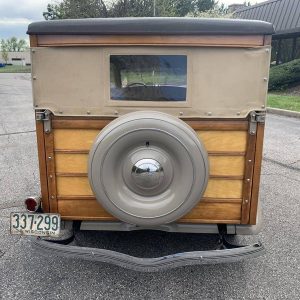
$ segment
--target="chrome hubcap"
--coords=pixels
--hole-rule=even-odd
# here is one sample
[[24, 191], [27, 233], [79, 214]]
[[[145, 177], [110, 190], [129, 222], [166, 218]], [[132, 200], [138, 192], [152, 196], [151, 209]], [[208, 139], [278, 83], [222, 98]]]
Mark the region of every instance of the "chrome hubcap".
[[158, 187], [161, 182], [164, 176], [164, 171], [160, 163], [157, 161], [153, 159], [141, 159], [134, 164], [132, 168], [131, 173], [133, 181], [139, 188], [146, 189], [152, 189]]

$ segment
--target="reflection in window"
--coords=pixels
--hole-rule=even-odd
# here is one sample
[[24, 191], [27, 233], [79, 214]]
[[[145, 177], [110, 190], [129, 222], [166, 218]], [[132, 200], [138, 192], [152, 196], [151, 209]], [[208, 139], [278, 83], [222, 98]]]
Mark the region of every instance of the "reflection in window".
[[184, 55], [110, 55], [110, 94], [112, 100], [152, 101], [186, 101], [187, 64], [187, 57]]

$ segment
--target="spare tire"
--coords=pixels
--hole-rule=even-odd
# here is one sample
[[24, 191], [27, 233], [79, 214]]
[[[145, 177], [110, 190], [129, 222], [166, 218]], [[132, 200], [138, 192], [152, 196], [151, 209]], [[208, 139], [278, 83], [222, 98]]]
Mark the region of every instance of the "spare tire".
[[97, 137], [90, 151], [89, 158], [89, 182], [97, 200], [107, 211], [117, 218], [125, 222], [142, 226], [154, 226], [173, 222], [189, 212], [200, 200], [205, 190], [208, 179], [209, 167], [207, 153], [203, 145], [192, 128], [179, 119], [164, 113], [151, 111], [132, 112], [118, 118], [107, 125]]

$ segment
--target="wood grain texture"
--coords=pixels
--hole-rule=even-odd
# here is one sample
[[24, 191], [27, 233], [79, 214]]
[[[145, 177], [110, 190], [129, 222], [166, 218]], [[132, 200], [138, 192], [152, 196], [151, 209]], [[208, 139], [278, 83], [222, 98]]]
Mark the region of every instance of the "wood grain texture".
[[241, 223], [244, 224], [248, 224], [249, 220], [249, 216], [251, 197], [252, 182], [253, 176], [253, 169], [255, 154], [256, 139], [256, 135], [250, 135], [249, 133], [248, 138], [247, 149], [247, 153], [245, 159], [246, 163], [245, 164], [245, 168], [244, 172], [245, 178], [243, 185], [243, 199], [242, 206]]
[[214, 175], [223, 176], [244, 176], [244, 171], [245, 157], [243, 156], [209, 156], [210, 174], [210, 176], [216, 176]]
[[75, 220], [83, 220], [86, 218], [90, 219], [91, 217], [95, 220], [99, 219], [104, 220], [116, 220], [116, 218], [111, 215], [95, 200], [83, 200], [85, 201], [73, 199], [72, 201], [64, 200], [59, 200], [58, 203], [58, 208], [63, 220], [64, 219], [70, 216], [74, 217]]
[[[244, 156], [209, 156], [210, 172], [211, 177], [231, 177], [242, 176], [243, 178], [244, 172], [244, 166], [245, 160]], [[56, 173], [81, 173], [87, 176], [88, 154], [65, 153], [61, 153], [57, 152], [55, 156]]]
[[54, 131], [53, 129], [54, 135], [54, 143], [55, 149], [62, 149], [75, 150], [80, 149], [89, 151], [91, 147], [94, 142], [97, 135], [99, 134], [100, 130], [92, 129], [55, 129]]
[[57, 192], [58, 196], [70, 196], [74, 195], [85, 196], [93, 196], [93, 192], [92, 191], [87, 177], [57, 177]]
[[219, 179], [218, 179], [213, 178], [209, 179], [207, 187], [204, 193], [203, 197], [216, 198], [236, 198], [238, 199], [242, 197], [243, 181], [243, 180], [220, 179]]
[[106, 120], [100, 119], [87, 118], [69, 117], [62, 117], [64, 118], [55, 117], [52, 123], [52, 127], [55, 129], [97, 129], [99, 130], [103, 128], [113, 120], [114, 119], [104, 119]]
[[[208, 198], [202, 197], [201, 201], [203, 202], [214, 203], [235, 203], [240, 204], [242, 203], [242, 199], [232, 198]], [[57, 196], [57, 199], [60, 200], [68, 201], [79, 200], [95, 200], [96, 202], [96, 198], [92, 195], [93, 196], [86, 196], [73, 195], [69, 196]]]
[[58, 212], [56, 194], [57, 196], [56, 185], [55, 167], [54, 150], [54, 137], [53, 132], [49, 132], [51, 133], [45, 133], [44, 137], [45, 139], [46, 158], [47, 168], [48, 189], [50, 210], [52, 212]]
[[88, 155], [86, 154], [68, 154], [56, 153], [55, 158], [56, 168], [56, 172], [59, 173], [87, 173], [88, 171], [87, 167], [88, 161]]
[[[220, 179], [210, 178], [207, 187], [203, 197], [216, 198], [242, 198], [243, 180]], [[57, 177], [56, 180], [57, 188], [57, 192], [58, 196], [70, 196], [74, 195], [85, 196], [92, 196], [93, 194], [87, 177]]]
[[31, 35], [29, 36], [30, 42], [30, 47], [37, 47], [38, 45], [38, 40], [37, 35]]
[[179, 222], [198, 222], [205, 223], [204, 219], [205, 220], [222, 220], [221, 223], [225, 223], [229, 220], [234, 220], [238, 223], [240, 222], [241, 212], [241, 208], [240, 204], [232, 203], [210, 203], [200, 202], [192, 211], [179, 220]]
[[41, 193], [42, 201], [42, 207], [45, 212], [49, 212], [50, 210], [49, 202], [48, 185], [47, 175], [46, 154], [45, 148], [44, 131], [44, 126], [42, 121], [36, 121], [36, 132], [38, 151], [39, 168], [40, 176]]
[[[228, 125], [222, 125], [220, 121], [215, 123], [217, 127], [213, 128], [213, 121], [207, 120], [203, 121], [187, 120], [186, 122], [195, 128], [198, 135], [202, 140], [209, 152], [210, 170], [210, 177], [207, 188], [201, 202], [200, 207], [196, 207], [179, 222], [241, 224], [242, 210], [243, 190], [246, 152], [248, 151], [247, 144], [248, 134], [245, 120], [231, 120]], [[52, 153], [55, 157], [53, 165], [55, 172], [55, 178], [57, 206], [58, 211], [63, 215], [63, 219], [94, 220], [113, 220], [114, 218], [104, 211], [95, 199], [87, 178], [87, 164], [90, 147], [101, 130], [111, 120], [100, 120], [96, 119], [88, 120], [61, 117], [54, 117], [52, 136]], [[228, 130], [222, 130], [222, 126]]]
[[247, 141], [247, 131], [196, 131], [197, 135], [200, 137], [204, 144], [207, 151], [221, 151], [232, 152], [230, 151], [244, 152], [246, 151]]
[[260, 35], [243, 35], [239, 36], [235, 35], [216, 35], [212, 36], [206, 35], [199, 36], [177, 35], [164, 36], [156, 35], [101, 35], [38, 35], [38, 47], [59, 46], [89, 46], [93, 45], [110, 46], [142, 45], [153, 46], [160, 46], [164, 45], [173, 46], [204, 46], [227, 47], [258, 47], [264, 45], [264, 36]]
[[[114, 118], [104, 119], [97, 117], [54, 117], [52, 124], [52, 128], [57, 129], [101, 129], [111, 122]], [[206, 120], [205, 119], [200, 121], [187, 118], [181, 118], [185, 122], [195, 130], [208, 130], [217, 131], [215, 130], [232, 131], [230, 130], [236, 131], [240, 130], [243, 131], [247, 131], [248, 127], [248, 121], [243, 119], [241, 120], [237, 119], [237, 120], [224, 119]]]
[[260, 176], [261, 174], [261, 167], [263, 152], [263, 148], [264, 128], [264, 124], [258, 123], [257, 127], [256, 142], [255, 153], [254, 166], [253, 175], [252, 186], [252, 190], [250, 206], [250, 213], [249, 224], [254, 225], [256, 224], [257, 211], [259, 198]]
[[[191, 212], [179, 220], [179, 222], [198, 223], [232, 223], [239, 224], [241, 208], [240, 209], [240, 204], [234, 203], [208, 203], [200, 202]], [[60, 200], [58, 203], [58, 209], [62, 216], [62, 219], [93, 220], [108, 220], [112, 221], [117, 220], [106, 211], [103, 208], [96, 200], [77, 200], [75, 199], [71, 201], [65, 200]]]
[[[232, 152], [236, 152], [243, 153], [246, 151], [247, 143], [247, 131], [201, 131], [197, 130], [196, 132], [203, 142], [208, 152], [213, 151]], [[95, 139], [100, 132], [100, 130], [94, 129], [53, 129], [54, 135], [54, 144], [56, 150], [61, 150], [65, 149], [70, 150], [89, 150], [91, 147]]]

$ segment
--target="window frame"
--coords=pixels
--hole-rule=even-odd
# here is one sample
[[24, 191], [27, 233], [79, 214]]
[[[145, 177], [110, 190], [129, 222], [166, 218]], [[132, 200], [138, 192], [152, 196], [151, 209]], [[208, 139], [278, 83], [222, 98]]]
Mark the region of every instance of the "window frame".
[[[104, 49], [104, 61], [103, 65], [105, 70], [104, 74], [105, 90], [104, 88], [105, 102], [105, 106], [122, 107], [176, 107], [183, 107], [183, 108], [192, 106], [190, 95], [192, 95], [191, 89], [192, 87], [190, 77], [192, 70], [191, 57], [191, 53], [186, 49], [181, 49], [179, 48], [175, 49], [172, 47], [157, 47], [153, 48], [145, 47], [133, 47], [127, 48], [123, 47], [117, 48], [108, 48]], [[186, 101], [156, 101], [134, 100], [115, 100], [111, 99], [110, 76], [110, 55], [182, 55], [186, 56], [187, 60], [186, 89]]]

